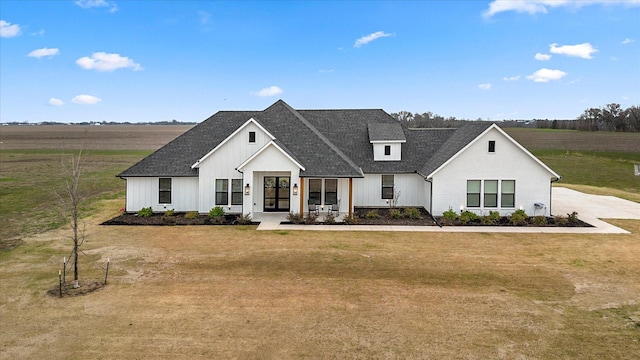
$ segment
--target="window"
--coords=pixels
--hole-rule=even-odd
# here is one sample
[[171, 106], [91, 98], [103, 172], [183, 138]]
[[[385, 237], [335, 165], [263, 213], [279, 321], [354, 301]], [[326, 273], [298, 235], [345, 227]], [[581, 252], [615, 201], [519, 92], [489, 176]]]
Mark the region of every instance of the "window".
[[497, 207], [498, 205], [497, 197], [498, 197], [498, 180], [485, 180], [484, 185], [484, 207]]
[[171, 178], [160, 178], [159, 181], [159, 203], [162, 204], [170, 204], [171, 202], [172, 180]]
[[228, 180], [226, 179], [216, 179], [215, 188], [215, 192], [216, 196], [215, 201], [215, 205], [227, 205], [228, 203]]
[[325, 182], [325, 204], [331, 205], [334, 204], [338, 204], [337, 197], [337, 179], [326, 179]]
[[481, 180], [467, 180], [467, 207], [480, 207], [480, 196]]
[[385, 155], [387, 156], [391, 155], [391, 146], [389, 145], [385, 145], [384, 152]]
[[310, 179], [309, 182], [309, 204], [313, 204], [320, 205], [321, 203], [322, 181], [321, 179]]
[[255, 143], [256, 141], [256, 133], [254, 131], [250, 131], [252, 132], [249, 132], [249, 143]]
[[496, 145], [494, 140], [490, 140], [488, 143], [488, 152], [493, 153], [495, 152], [495, 145]]
[[394, 197], [394, 175], [382, 175], [382, 199], [393, 199]]
[[232, 187], [231, 204], [234, 205], [242, 205], [243, 203], [243, 186], [242, 179], [232, 179]]
[[506, 208], [515, 208], [515, 180], [502, 180], [501, 185], [501, 207]]

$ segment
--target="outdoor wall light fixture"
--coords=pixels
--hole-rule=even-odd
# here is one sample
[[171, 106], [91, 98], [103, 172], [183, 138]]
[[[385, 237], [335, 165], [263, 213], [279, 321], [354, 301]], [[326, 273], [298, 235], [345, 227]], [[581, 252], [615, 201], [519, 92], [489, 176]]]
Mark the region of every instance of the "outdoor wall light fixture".
[[298, 195], [298, 187], [297, 182], [296, 185], [295, 183], [292, 190], [293, 194], [294, 195]]
[[244, 194], [246, 195], [250, 195], [250, 186], [248, 182], [244, 188]]

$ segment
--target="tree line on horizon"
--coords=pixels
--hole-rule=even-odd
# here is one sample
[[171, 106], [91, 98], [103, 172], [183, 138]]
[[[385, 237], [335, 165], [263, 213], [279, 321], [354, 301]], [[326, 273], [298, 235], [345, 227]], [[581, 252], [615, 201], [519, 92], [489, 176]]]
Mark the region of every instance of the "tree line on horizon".
[[[554, 120], [543, 119], [525, 120], [505, 120], [501, 122], [507, 127], [526, 127], [591, 131], [639, 132], [640, 132], [640, 106], [636, 105], [623, 109], [620, 104], [612, 103], [600, 108], [588, 108], [579, 116], [575, 119], [571, 120], [562, 120], [558, 119]], [[408, 128], [455, 128], [463, 126], [466, 123], [476, 121], [482, 121], [481, 117], [476, 120], [462, 119], [458, 119], [455, 117], [444, 117], [431, 112], [419, 113], [413, 113], [406, 111], [402, 111], [389, 114]]]

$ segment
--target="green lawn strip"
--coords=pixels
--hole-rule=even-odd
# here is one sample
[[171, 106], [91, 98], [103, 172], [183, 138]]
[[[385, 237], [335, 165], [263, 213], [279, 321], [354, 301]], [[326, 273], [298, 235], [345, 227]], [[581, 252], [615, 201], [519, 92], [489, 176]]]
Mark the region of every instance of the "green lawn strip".
[[535, 150], [531, 152], [551, 168], [560, 174], [563, 178], [556, 184], [560, 185], [565, 184], [586, 185], [590, 186], [616, 189], [632, 193], [640, 194], [640, 177], [634, 175], [634, 164], [640, 163], [640, 154], [624, 152], [568, 151], [560, 150]]
[[[54, 192], [60, 191], [64, 183], [62, 176], [62, 162], [72, 154], [77, 155], [78, 151], [10, 150], [1, 150], [0, 158], [0, 201], [3, 205], [3, 213], [6, 226], [0, 227], [0, 241], [46, 231], [64, 225]], [[124, 194], [124, 181], [114, 176], [149, 153], [148, 151], [84, 151], [84, 171], [81, 184], [90, 196], [82, 208], [85, 214], [91, 211], [96, 201]]]

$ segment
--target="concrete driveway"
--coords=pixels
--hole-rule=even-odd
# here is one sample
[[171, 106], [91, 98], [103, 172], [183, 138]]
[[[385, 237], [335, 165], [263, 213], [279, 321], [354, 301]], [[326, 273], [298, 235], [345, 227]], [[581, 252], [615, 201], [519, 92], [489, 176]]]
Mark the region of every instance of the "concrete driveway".
[[553, 215], [565, 215], [574, 211], [578, 213], [579, 218], [585, 217], [607, 219], [640, 219], [640, 203], [630, 201], [611, 196], [593, 195], [584, 193], [570, 189], [561, 187], [554, 187], [552, 191], [552, 211]]

